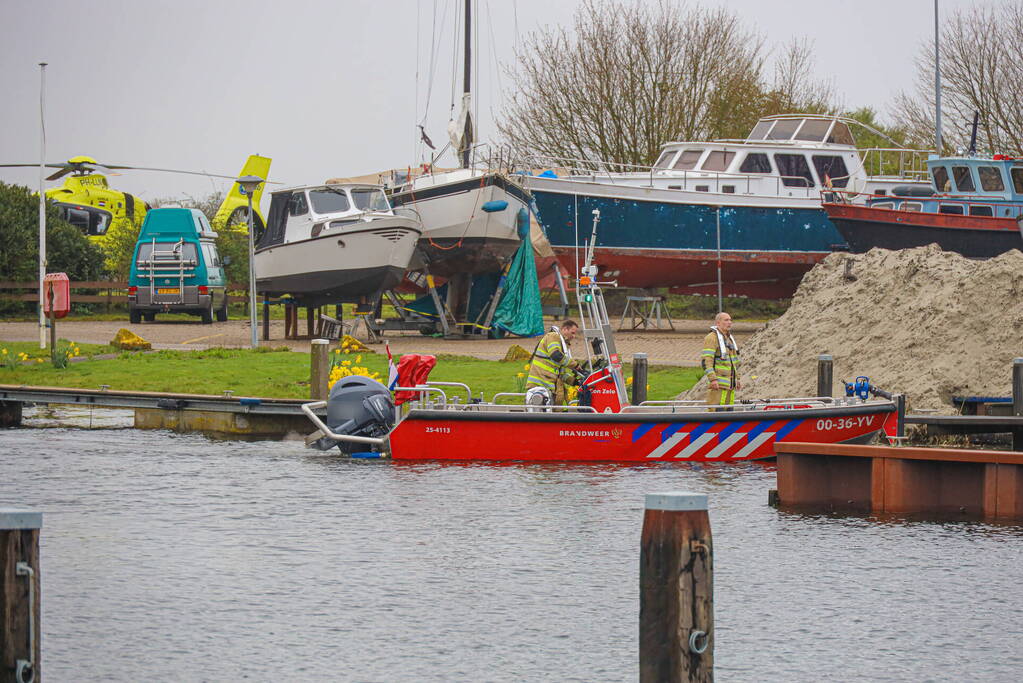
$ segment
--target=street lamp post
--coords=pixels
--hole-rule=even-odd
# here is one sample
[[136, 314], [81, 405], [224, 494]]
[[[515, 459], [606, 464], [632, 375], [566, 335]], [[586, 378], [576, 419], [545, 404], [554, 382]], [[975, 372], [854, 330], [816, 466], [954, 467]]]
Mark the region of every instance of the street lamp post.
[[252, 197], [255, 192], [264, 181], [263, 178], [253, 175], [239, 177], [237, 181], [242, 191], [248, 198], [248, 229], [249, 247], [248, 252], [249, 274], [249, 303], [251, 338], [251, 348], [258, 348], [256, 312], [256, 296], [254, 256], [254, 237]]
[[45, 84], [45, 69], [48, 63], [39, 63], [40, 71], [40, 155], [39, 178], [39, 205], [38, 218], [39, 224], [38, 247], [38, 309], [39, 331], [39, 349], [46, 349], [46, 317], [44, 311], [44, 281], [47, 267], [46, 248], [46, 226], [44, 180], [45, 156], [45, 113], [44, 106]]

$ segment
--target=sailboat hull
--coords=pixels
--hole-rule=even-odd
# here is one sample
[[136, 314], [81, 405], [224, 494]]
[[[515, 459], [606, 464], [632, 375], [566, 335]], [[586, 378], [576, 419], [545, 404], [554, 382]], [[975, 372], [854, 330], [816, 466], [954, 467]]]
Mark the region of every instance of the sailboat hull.
[[396, 211], [419, 219], [424, 227], [418, 246], [420, 265], [426, 266], [431, 274], [446, 278], [465, 273], [471, 274], [499, 271], [517, 249], [521, 241], [517, 229], [517, 215], [520, 209], [527, 210], [529, 201], [527, 192], [503, 175], [492, 173], [479, 173], [464, 170], [416, 178], [413, 185], [392, 194], [389, 200]]

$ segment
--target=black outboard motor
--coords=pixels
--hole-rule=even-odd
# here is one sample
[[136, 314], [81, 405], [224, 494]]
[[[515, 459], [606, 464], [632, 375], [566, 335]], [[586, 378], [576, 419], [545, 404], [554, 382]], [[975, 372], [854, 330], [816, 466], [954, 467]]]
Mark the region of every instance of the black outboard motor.
[[[386, 436], [395, 424], [395, 412], [391, 393], [382, 383], [363, 376], [350, 376], [338, 380], [332, 387], [328, 398], [326, 424], [332, 431], [338, 434], [380, 438]], [[343, 453], [350, 454], [354, 452], [380, 451], [380, 446], [335, 440], [325, 436], [314, 444], [321, 450], [328, 450], [336, 445]]]

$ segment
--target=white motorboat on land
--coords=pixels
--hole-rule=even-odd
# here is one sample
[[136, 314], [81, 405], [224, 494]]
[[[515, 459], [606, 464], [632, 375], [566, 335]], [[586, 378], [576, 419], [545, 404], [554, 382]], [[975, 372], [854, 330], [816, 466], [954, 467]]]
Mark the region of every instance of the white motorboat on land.
[[422, 231], [419, 221], [409, 217], [394, 215], [381, 186], [361, 183], [327, 183], [319, 185], [296, 187], [273, 192], [266, 227], [255, 246], [256, 289], [271, 295], [289, 294], [302, 304], [313, 306], [334, 303], [375, 301], [381, 292], [395, 287], [401, 280], [409, 266]]

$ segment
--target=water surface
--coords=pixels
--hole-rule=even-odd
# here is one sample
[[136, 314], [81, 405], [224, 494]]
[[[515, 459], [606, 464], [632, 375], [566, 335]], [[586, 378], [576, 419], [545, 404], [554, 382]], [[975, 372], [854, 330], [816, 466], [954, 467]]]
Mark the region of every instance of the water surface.
[[352, 461], [319, 454], [293, 442], [216, 442], [199, 436], [124, 429], [30, 429], [0, 431], [0, 504], [42, 509], [43, 667], [47, 681], [113, 680], [492, 681], [627, 681], [637, 679], [638, 565], [644, 493], [685, 489], [709, 494], [715, 553], [716, 674], [719, 681], [922, 680], [1018, 681], [1023, 674], [1022, 531], [1017, 527], [967, 523], [897, 522], [781, 513], [765, 504], [776, 474], [765, 465], [672, 466], [404, 464]]

